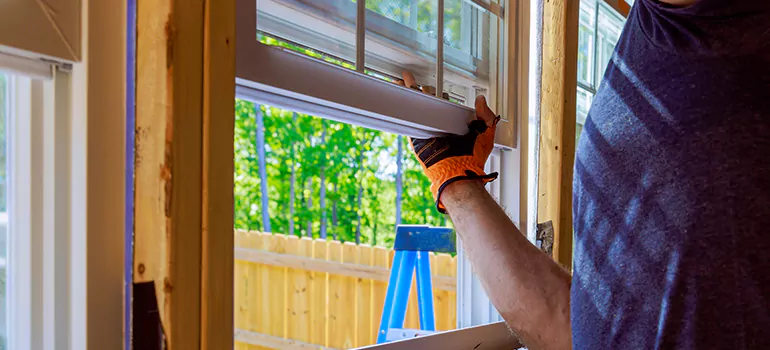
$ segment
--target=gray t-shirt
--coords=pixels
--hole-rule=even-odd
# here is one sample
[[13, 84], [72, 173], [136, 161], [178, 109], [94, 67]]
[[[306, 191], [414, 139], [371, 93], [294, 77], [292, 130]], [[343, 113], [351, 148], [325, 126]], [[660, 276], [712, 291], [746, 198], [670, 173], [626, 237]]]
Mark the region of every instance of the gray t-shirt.
[[573, 346], [579, 349], [651, 349], [655, 348], [744, 349], [770, 349], [770, 0], [702, 0], [691, 7], [676, 9], [654, 0], [636, 0], [618, 45], [590, 111], [579, 142], [575, 165], [573, 206], [575, 241], [575, 257], [571, 299]]

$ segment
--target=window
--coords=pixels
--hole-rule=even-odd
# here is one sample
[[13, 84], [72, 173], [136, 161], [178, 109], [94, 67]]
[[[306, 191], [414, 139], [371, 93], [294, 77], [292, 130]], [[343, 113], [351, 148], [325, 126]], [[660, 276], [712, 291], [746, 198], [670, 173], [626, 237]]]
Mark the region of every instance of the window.
[[578, 41], [578, 70], [577, 105], [577, 137], [579, 138], [594, 96], [602, 80], [604, 72], [611, 58], [623, 27], [626, 20], [610, 6], [602, 0], [580, 0], [580, 7]]
[[[345, 0], [263, 0], [256, 3], [256, 18], [250, 18], [254, 12], [244, 5], [239, 9], [238, 34], [237, 96], [254, 102], [290, 109], [342, 122], [413, 136], [426, 137], [444, 133], [464, 133], [473, 113], [469, 106], [478, 94], [484, 94], [495, 104], [506, 65], [503, 60], [505, 32], [502, 7], [495, 1], [467, 0], [367, 0], [363, 3]], [[413, 72], [416, 86], [428, 93], [420, 93], [406, 87], [397, 86], [404, 71]], [[503, 108], [497, 108], [503, 117], [501, 128], [513, 128]], [[500, 139], [500, 145], [513, 147], [512, 140]], [[310, 56], [318, 60], [308, 60], [302, 56]]]
[[[529, 8], [518, 4], [504, 12], [506, 1], [452, 0], [259, 0], [252, 9], [249, 1], [242, 1], [238, 10], [235, 139], [235, 342], [277, 349], [290, 344], [312, 347], [349, 348], [375, 343], [386, 290], [396, 224], [451, 226], [449, 218], [438, 213], [423, 170], [410, 151], [407, 136], [426, 137], [444, 133], [464, 133], [473, 111], [470, 107], [478, 94], [485, 94], [493, 107], [508, 121], [497, 126], [514, 136], [512, 106], [510, 116], [503, 112], [519, 98], [500, 99], [507, 80], [517, 91], [521, 85], [506, 67], [519, 67], [506, 51], [517, 30], [506, 23], [504, 13], [516, 18]], [[483, 324], [500, 320], [459, 249], [458, 255], [436, 254], [431, 256], [437, 331]], [[509, 212], [518, 213], [519, 160], [508, 150], [516, 138], [498, 144], [487, 165], [489, 171], [500, 171], [501, 179], [488, 188]], [[410, 297], [404, 328], [419, 328], [415, 297]], [[420, 91], [399, 85], [405, 71], [412, 72]]]

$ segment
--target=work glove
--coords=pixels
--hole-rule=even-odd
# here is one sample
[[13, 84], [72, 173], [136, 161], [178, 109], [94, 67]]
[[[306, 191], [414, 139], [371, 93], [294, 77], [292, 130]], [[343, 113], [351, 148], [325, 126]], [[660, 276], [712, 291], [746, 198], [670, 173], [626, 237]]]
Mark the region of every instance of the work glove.
[[486, 183], [493, 181], [499, 176], [497, 172], [486, 174], [483, 168], [493, 148], [496, 126], [500, 118], [493, 113], [487, 105], [484, 96], [478, 96], [475, 102], [476, 112], [476, 120], [470, 122], [468, 134], [462, 135], [454, 135], [425, 139], [417, 139], [409, 138], [412, 148], [431, 182], [431, 191], [436, 201], [437, 210], [445, 214], [446, 210], [441, 201], [441, 192], [451, 183], [462, 180], [480, 180]]

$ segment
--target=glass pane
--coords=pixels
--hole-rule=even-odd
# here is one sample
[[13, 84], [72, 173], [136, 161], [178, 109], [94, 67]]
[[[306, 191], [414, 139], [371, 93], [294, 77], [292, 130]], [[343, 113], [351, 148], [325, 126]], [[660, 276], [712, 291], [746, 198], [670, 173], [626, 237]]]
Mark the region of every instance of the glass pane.
[[625, 22], [624, 18], [607, 5], [602, 3], [599, 7], [598, 13], [597, 34], [597, 49], [596, 53], [597, 61], [597, 81], [601, 81], [605, 70], [611, 58]]
[[7, 131], [8, 127], [7, 123], [9, 107], [8, 98], [8, 76], [0, 73], [0, 349], [7, 349], [7, 332], [6, 287], [7, 263], [6, 265], [7, 251], [8, 220], [7, 207], [8, 174], [7, 153]]
[[444, 91], [449, 99], [472, 106], [476, 94], [483, 94], [491, 99], [500, 90], [498, 86], [502, 72], [499, 56], [502, 51], [500, 45], [501, 22], [497, 16], [465, 0], [445, 0], [444, 27], [443, 37], [444, 45]]
[[355, 70], [356, 52], [355, 48], [356, 38], [356, 16], [357, 10], [355, 0], [258, 0], [257, 5], [257, 18], [258, 40], [263, 43], [270, 45], [279, 46]]
[[594, 97], [592, 93], [578, 86], [577, 91], [577, 104], [576, 109], [577, 113], [576, 137], [579, 138], [580, 134], [585, 123]]
[[596, 0], [584, 0], [580, 2], [578, 54], [578, 65], [577, 69], [578, 75], [578, 81], [592, 87], [594, 86], [594, 43], [595, 33], [594, 31], [596, 19]]
[[416, 80], [414, 84], [422, 86], [426, 91], [435, 86], [437, 33], [437, 0], [366, 0], [366, 66], [370, 75], [378, 74], [391, 77], [390, 81], [401, 82], [405, 71], [411, 72]]

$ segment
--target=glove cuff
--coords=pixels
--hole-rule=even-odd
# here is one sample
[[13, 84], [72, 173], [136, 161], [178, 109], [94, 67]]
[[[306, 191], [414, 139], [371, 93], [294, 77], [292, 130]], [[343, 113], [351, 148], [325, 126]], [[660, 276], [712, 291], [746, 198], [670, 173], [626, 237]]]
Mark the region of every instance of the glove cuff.
[[498, 176], [497, 172], [486, 174], [481, 166], [479, 166], [472, 156], [463, 156], [445, 159], [426, 169], [426, 173], [431, 181], [431, 191], [436, 201], [437, 210], [441, 213], [446, 214], [446, 209], [441, 202], [441, 194], [448, 184], [462, 180], [482, 180], [485, 184], [495, 180]]

